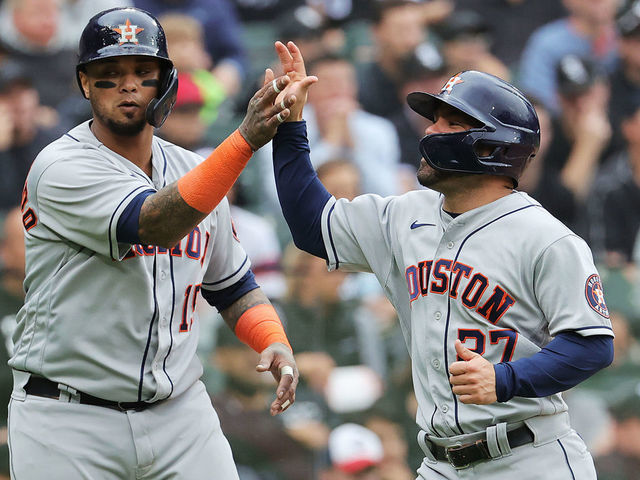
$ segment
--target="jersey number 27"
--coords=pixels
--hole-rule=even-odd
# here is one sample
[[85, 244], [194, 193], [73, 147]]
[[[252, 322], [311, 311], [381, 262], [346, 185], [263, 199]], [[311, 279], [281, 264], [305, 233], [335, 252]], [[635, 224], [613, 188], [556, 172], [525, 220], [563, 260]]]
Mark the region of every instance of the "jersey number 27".
[[[505, 341], [504, 348], [500, 362], [510, 362], [512, 357], [518, 337], [518, 333], [511, 329], [497, 329], [488, 331], [491, 345], [497, 345], [500, 341]], [[485, 350], [486, 334], [477, 329], [458, 329], [458, 339], [470, 350], [483, 356]], [[475, 340], [475, 346], [472, 348], [464, 343], [468, 340]], [[458, 356], [457, 361], [461, 360]]]

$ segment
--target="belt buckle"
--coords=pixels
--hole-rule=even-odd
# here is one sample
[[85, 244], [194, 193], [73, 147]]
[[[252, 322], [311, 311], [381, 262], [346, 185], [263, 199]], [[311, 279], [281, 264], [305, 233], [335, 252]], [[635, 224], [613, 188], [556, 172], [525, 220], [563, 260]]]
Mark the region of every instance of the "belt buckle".
[[478, 460], [468, 461], [466, 457], [463, 452], [462, 456], [467, 462], [463, 464], [456, 464], [456, 460], [451, 454], [451, 452], [461, 452], [467, 449], [475, 447], [479, 449], [482, 453], [485, 459], [490, 459], [491, 457], [483, 439], [477, 441], [476, 442], [463, 445], [457, 445], [450, 447], [445, 448], [445, 455], [450, 465], [454, 467], [454, 469], [459, 470], [465, 469], [469, 467]]
[[451, 452], [457, 452], [462, 450], [469, 446], [468, 444], [466, 445], [457, 445], [445, 448], [445, 455], [447, 460], [454, 469], [459, 470], [467, 468], [471, 465], [468, 461], [465, 465], [457, 465], [453, 457], [451, 456]]

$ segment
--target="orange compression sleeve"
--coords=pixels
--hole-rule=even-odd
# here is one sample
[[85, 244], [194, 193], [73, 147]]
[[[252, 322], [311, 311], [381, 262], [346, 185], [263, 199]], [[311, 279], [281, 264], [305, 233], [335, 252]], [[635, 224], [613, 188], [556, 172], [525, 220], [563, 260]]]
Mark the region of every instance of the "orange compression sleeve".
[[292, 350], [278, 315], [272, 305], [264, 304], [260, 304], [250, 308], [243, 313], [238, 320], [235, 327], [235, 333], [237, 338], [252, 348], [257, 352], [260, 353], [272, 343], [277, 342], [285, 344]]
[[181, 196], [188, 205], [203, 213], [209, 213], [216, 207], [232, 186], [248, 162], [253, 153], [251, 148], [237, 129], [222, 142], [209, 156], [206, 160], [191, 170], [178, 180], [177, 186]]

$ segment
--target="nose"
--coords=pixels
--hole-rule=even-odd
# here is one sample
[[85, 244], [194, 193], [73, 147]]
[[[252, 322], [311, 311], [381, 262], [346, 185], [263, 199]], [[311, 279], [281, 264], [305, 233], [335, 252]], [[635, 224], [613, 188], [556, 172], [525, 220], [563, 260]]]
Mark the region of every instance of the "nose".
[[428, 135], [436, 133], [441, 133], [444, 131], [443, 128], [443, 122], [441, 118], [440, 118], [430, 125], [425, 129], [425, 135]]
[[120, 82], [120, 87], [121, 91], [130, 92], [136, 92], [138, 85], [138, 80], [137, 76], [133, 73], [126, 73], [121, 76]]

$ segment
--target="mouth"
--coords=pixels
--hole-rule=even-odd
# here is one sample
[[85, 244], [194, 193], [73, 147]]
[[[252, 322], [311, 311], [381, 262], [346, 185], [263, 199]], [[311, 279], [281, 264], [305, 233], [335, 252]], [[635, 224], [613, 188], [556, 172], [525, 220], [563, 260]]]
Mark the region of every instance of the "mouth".
[[140, 107], [136, 102], [132, 101], [124, 101], [119, 104], [118, 103], [118, 108], [124, 111], [125, 112], [132, 112], [140, 108]]

